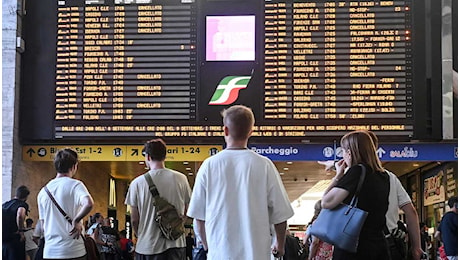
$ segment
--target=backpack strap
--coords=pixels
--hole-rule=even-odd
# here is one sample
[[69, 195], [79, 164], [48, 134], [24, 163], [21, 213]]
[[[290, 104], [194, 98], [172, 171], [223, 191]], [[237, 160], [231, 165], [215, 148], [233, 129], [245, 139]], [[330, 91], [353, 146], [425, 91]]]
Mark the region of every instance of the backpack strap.
[[159, 193], [150, 175], [149, 176], [149, 172], [148, 172], [144, 174], [144, 178], [145, 178], [149, 186], [149, 189], [153, 197], [155, 198], [160, 195], [159, 194]]

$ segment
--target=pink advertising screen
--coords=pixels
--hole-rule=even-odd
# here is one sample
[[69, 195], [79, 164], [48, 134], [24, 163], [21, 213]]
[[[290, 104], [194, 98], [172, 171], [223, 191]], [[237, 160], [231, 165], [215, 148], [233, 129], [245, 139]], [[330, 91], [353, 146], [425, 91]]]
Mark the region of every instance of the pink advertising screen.
[[245, 15], [243, 16], [206, 16], [206, 61], [255, 61], [255, 15]]

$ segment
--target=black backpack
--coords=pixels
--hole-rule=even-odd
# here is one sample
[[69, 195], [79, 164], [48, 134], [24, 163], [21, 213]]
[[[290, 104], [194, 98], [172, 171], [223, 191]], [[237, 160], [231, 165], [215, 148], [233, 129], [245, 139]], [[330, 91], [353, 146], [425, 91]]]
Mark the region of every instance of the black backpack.
[[296, 237], [290, 235], [286, 235], [285, 248], [285, 254], [283, 257], [284, 260], [295, 260], [306, 259], [304, 258], [303, 258], [305, 254], [300, 242]]
[[19, 239], [18, 228], [16, 220], [17, 215], [17, 211], [19, 207], [23, 207], [29, 210], [27, 204], [23, 201], [17, 199], [13, 199], [2, 204], [2, 225], [3, 229], [2, 234], [2, 242], [8, 242], [17, 239]]

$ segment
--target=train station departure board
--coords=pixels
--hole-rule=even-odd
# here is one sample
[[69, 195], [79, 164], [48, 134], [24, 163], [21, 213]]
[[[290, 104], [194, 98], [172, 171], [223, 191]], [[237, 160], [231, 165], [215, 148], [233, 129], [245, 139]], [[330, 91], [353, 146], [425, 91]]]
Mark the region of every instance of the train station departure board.
[[196, 34], [192, 30], [195, 26], [195, 12], [192, 5], [155, 4], [146, 4], [150, 1], [139, 1], [143, 4], [131, 5], [129, 0], [120, 0], [108, 5], [104, 5], [105, 1], [82, 1], [66, 0], [58, 2], [56, 88], [56, 116], [57, 126], [62, 125], [64, 132], [69, 121], [128, 120], [167, 120], [195, 119], [195, 110], [193, 102], [195, 96], [196, 50]]
[[[158, 137], [196, 137], [205, 138], [222, 136], [220, 111], [234, 104], [242, 104], [252, 107], [256, 117], [255, 137], [310, 139], [318, 137], [336, 137], [354, 129], [369, 129], [381, 135], [410, 139], [414, 132], [413, 99], [414, 62], [413, 19], [412, 1], [306, 1], [298, 0], [248, 1], [252, 3], [238, 1], [148, 0], [46, 0], [44, 6], [33, 4], [26, 42], [48, 37], [46, 44], [33, 43], [24, 55], [25, 71], [32, 72], [23, 84], [23, 89], [38, 88], [36, 95], [47, 95], [40, 99], [27, 99], [25, 121], [41, 123], [36, 117], [52, 116], [51, 134], [40, 133], [24, 139], [73, 139], [95, 137], [117, 138]], [[31, 20], [45, 13], [52, 20], [46, 28]], [[43, 36], [33, 32], [37, 25], [48, 31]], [[40, 57], [49, 61], [45, 69]], [[46, 103], [53, 96], [52, 107]]]
[[411, 118], [411, 50], [410, 6], [403, 1], [321, 1], [299, 2], [273, 1], [265, 6], [265, 119], [327, 120], [346, 119], [390, 119], [399, 120], [403, 126], [407, 118]]

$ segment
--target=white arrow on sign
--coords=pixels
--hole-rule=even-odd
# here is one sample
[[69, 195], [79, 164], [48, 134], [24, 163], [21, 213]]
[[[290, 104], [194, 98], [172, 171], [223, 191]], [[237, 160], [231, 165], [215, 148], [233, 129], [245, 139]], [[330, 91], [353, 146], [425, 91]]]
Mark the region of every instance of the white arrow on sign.
[[386, 153], [386, 152], [383, 148], [379, 147], [379, 148], [376, 152], [379, 158], [382, 158], [384, 153], [385, 155]]

